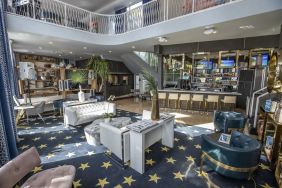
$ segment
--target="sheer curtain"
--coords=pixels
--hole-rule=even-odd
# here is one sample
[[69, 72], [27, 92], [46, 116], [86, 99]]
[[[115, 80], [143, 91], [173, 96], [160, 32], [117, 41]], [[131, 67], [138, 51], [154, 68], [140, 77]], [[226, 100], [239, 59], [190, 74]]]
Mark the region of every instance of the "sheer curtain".
[[11, 159], [15, 157], [18, 153], [16, 145], [16, 138], [17, 136], [15, 122], [15, 114], [13, 109], [14, 105], [12, 99], [12, 89], [11, 84], [13, 81], [13, 72], [11, 71], [13, 68], [9, 48], [9, 41], [8, 41], [6, 25], [5, 20], [4, 6], [4, 1], [1, 1], [0, 4], [0, 164], [1, 166]]

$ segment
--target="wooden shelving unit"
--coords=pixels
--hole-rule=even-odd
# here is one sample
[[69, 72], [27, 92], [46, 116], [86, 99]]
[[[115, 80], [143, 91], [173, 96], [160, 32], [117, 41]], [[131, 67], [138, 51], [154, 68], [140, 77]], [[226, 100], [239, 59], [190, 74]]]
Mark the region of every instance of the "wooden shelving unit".
[[[262, 144], [263, 146], [263, 150], [265, 154], [267, 159], [271, 165], [271, 166], [275, 171], [275, 177], [278, 184], [280, 188], [282, 188], [282, 180], [280, 177], [281, 170], [282, 164], [282, 150], [281, 146], [282, 138], [282, 124], [275, 121], [274, 118], [274, 114], [269, 112], [266, 112], [264, 108], [262, 107], [261, 106], [260, 113], [260, 117], [263, 122], [263, 133], [261, 139]], [[268, 136], [273, 136], [273, 143], [272, 147], [268, 149], [268, 148], [265, 147], [266, 137]]]

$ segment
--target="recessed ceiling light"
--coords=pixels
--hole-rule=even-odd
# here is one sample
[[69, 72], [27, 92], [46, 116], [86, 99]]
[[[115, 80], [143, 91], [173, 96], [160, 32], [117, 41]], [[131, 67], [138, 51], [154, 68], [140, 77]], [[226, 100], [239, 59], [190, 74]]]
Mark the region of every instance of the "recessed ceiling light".
[[87, 47], [83, 47], [84, 50], [87, 50]]
[[41, 46], [37, 47], [41, 50], [42, 50], [42, 47]]
[[82, 57], [79, 58], [82, 59]]
[[169, 42], [168, 41], [166, 37], [165, 37], [157, 37], [158, 41], [161, 43]]
[[71, 51], [68, 53], [72, 54], [74, 52]]
[[48, 44], [52, 45], [54, 43], [51, 41], [49, 41]]
[[59, 57], [61, 57], [61, 54], [59, 54]]
[[246, 30], [248, 29], [252, 29], [256, 28], [252, 25], [243, 25], [245, 26], [241, 26], [238, 28]]
[[112, 53], [112, 51], [109, 51], [109, 53]]
[[205, 28], [203, 33], [206, 35], [215, 34], [217, 33], [217, 31], [214, 26], [208, 26], [206, 27]]
[[132, 46], [132, 49], [135, 49], [135, 46]]

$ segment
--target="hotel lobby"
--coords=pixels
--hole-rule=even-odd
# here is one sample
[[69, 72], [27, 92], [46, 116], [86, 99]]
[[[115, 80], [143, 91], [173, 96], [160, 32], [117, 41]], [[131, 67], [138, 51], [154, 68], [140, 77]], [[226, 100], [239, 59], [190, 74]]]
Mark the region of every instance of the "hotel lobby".
[[282, 188], [282, 0], [114, 0], [110, 1], [88, 0], [75, 1], [71, 0], [3, 0], [0, 4], [0, 176], [0, 188], [86, 188], [90, 187], [107, 188], [145, 187], [160, 188], [186, 187], [213, 188]]

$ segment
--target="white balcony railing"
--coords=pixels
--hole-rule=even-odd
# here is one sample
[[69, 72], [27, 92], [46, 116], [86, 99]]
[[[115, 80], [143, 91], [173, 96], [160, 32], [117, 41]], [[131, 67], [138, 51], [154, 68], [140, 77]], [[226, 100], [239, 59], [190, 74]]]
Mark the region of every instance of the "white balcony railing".
[[174, 18], [202, 10], [208, 8], [231, 2], [233, 0], [154, 0], [141, 6], [121, 14], [109, 15], [99, 14], [82, 9], [62, 2], [57, 0], [35, 0], [17, 1], [7, 0], [7, 12], [35, 19], [60, 25], [81, 30], [102, 34], [119, 34], [124, 33]]

